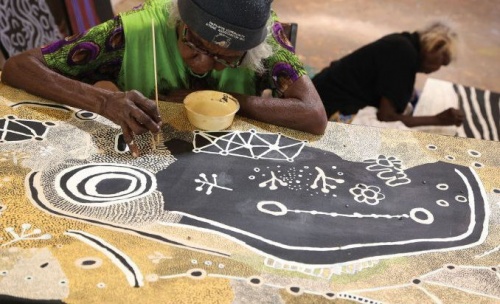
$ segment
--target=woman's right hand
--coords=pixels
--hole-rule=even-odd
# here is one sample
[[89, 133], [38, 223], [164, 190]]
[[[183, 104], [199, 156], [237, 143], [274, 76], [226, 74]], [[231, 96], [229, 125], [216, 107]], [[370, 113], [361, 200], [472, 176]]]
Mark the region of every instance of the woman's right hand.
[[134, 140], [134, 136], [143, 134], [149, 131], [153, 133], [158, 133], [161, 129], [162, 123], [160, 113], [155, 101], [149, 99], [136, 90], [124, 92], [111, 92], [99, 110], [99, 114], [109, 119], [121, 127], [125, 141], [134, 157], [138, 157], [140, 155], [138, 147]]
[[465, 114], [462, 110], [453, 108], [449, 108], [436, 115], [436, 117], [439, 121], [439, 125], [451, 125], [460, 126], [463, 122]]
[[139, 135], [149, 131], [155, 133], [160, 132], [161, 118], [155, 101], [149, 99], [137, 91], [120, 92], [94, 86], [86, 83], [71, 79], [48, 68], [46, 64], [40, 48], [36, 48], [11, 57], [6, 62], [3, 68], [1, 81], [9, 85], [26, 91], [32, 94], [77, 108], [99, 114], [111, 120], [122, 128], [124, 138], [133, 156], [138, 158], [139, 154], [138, 146], [134, 143], [134, 135]]

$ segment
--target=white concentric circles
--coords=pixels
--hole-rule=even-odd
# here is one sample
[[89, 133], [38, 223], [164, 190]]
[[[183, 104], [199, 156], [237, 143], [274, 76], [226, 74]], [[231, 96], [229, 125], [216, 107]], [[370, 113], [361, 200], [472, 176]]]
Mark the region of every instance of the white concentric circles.
[[442, 199], [438, 200], [437, 199], [436, 204], [442, 207], [449, 207], [449, 203], [445, 200]]
[[[147, 171], [140, 168], [126, 165], [116, 164], [86, 164], [67, 168], [60, 172], [56, 177], [55, 182], [57, 186], [57, 191], [60, 196], [69, 201], [76, 204], [84, 204], [95, 203], [100, 205], [120, 203], [148, 195], [156, 189], [156, 179], [154, 175]], [[102, 193], [98, 191], [98, 185], [108, 180], [125, 181], [122, 185], [127, 185], [126, 188], [120, 188], [120, 191], [108, 193]]]

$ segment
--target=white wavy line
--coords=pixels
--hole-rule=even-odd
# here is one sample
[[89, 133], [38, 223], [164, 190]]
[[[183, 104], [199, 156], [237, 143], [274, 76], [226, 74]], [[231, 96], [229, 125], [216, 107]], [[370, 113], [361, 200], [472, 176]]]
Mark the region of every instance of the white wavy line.
[[430, 292], [422, 286], [417, 286], [419, 285], [415, 286], [417, 288], [423, 292], [430, 298], [432, 299], [434, 303], [441, 304], [443, 303], [437, 296]]
[[378, 287], [364, 289], [350, 290], [342, 291], [342, 293], [356, 294], [359, 293], [372, 292], [389, 290], [403, 288], [411, 287], [414, 284], [407, 283], [405, 284], [394, 285]]
[[[470, 94], [472, 106], [473, 108], [480, 125], [483, 130], [483, 139], [491, 139], [489, 129], [486, 120], [483, 116], [478, 102], [477, 97], [476, 89], [471, 87], [470, 89], [471, 91], [471, 96]], [[487, 100], [485, 100], [485, 103], [487, 104], [490, 102]]]
[[476, 259], [484, 257], [493, 253], [496, 252], [500, 251], [500, 245], [496, 247], [479, 255], [476, 255], [475, 257]]
[[[491, 107], [493, 103], [493, 100], [490, 100], [490, 91], [486, 90], [484, 93], [485, 105], [486, 113], [488, 121], [488, 123], [490, 126], [492, 130], [492, 139], [496, 141], [499, 141], [498, 131], [497, 129], [497, 125], [500, 125], [500, 121], [495, 122], [492, 112], [492, 108]], [[499, 96], [498, 108], [500, 108], [500, 98]]]
[[466, 118], [466, 122], [468, 120], [470, 129], [475, 139], [476, 138], [481, 138], [481, 136], [479, 132], [473, 122], [472, 114], [470, 106], [468, 100], [467, 95], [463, 86], [459, 85], [457, 85], [460, 94], [462, 99], [463, 103], [462, 103]]
[[426, 284], [436, 285], [437, 286], [444, 287], [457, 290], [470, 294], [486, 297], [495, 299], [500, 300], [500, 297], [495, 296], [474, 291], [469, 289], [461, 288], [454, 286], [442, 283], [430, 281], [425, 281]]
[[[139, 267], [132, 261], [133, 260], [117, 248], [112, 245], [104, 240], [96, 236], [82, 231], [74, 230], [68, 230], [63, 234], [76, 238], [85, 243], [99, 251], [108, 257], [125, 275], [128, 282], [132, 287], [136, 287], [136, 278], [138, 285], [142, 287], [144, 284], [144, 279]], [[132, 268], [131, 270], [124, 265], [110, 250], [110, 249], [114, 251], [120, 255]], [[105, 247], [104, 248], [90, 239], [95, 239], [102, 243]]]

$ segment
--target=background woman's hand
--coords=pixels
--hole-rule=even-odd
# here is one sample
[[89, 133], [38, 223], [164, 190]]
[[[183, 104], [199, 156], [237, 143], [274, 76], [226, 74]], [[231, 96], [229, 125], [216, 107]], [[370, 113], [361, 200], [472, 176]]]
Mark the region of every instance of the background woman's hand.
[[134, 136], [143, 134], [149, 131], [153, 133], [159, 132], [162, 123], [160, 114], [155, 101], [149, 99], [136, 90], [124, 92], [114, 92], [110, 93], [100, 109], [100, 114], [109, 119], [121, 127], [125, 141], [134, 157], [138, 157], [140, 153], [136, 143], [134, 141]]
[[453, 108], [448, 108], [448, 109], [436, 115], [436, 117], [438, 120], [440, 125], [452, 125], [459, 126], [463, 123], [464, 117], [464, 112], [461, 110]]

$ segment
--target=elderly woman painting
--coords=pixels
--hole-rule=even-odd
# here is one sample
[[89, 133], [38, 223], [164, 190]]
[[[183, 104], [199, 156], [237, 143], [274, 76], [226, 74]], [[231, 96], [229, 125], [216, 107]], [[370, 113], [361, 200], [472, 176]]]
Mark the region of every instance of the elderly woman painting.
[[[141, 6], [94, 27], [85, 32], [12, 57], [6, 62], [2, 75], [2, 82], [23, 89], [33, 94], [102, 115], [120, 126], [133, 155], [138, 157], [139, 151], [133, 140], [135, 134], [142, 134], [149, 131], [155, 133], [160, 131], [161, 121], [155, 102], [151, 99], [154, 95], [154, 76], [152, 22], [155, 26], [155, 34], [159, 93], [174, 101], [180, 101], [191, 91], [203, 89], [213, 89], [230, 93], [237, 97], [241, 105], [240, 114], [258, 120], [316, 134], [323, 134], [327, 121], [321, 100], [289, 42], [281, 35], [283, 29], [271, 7], [271, 0], [148, 0]], [[101, 80], [112, 81], [120, 91], [108, 90], [92, 85]]]

